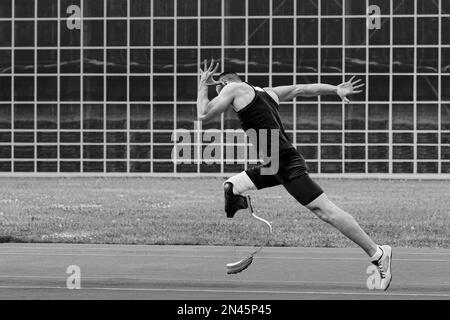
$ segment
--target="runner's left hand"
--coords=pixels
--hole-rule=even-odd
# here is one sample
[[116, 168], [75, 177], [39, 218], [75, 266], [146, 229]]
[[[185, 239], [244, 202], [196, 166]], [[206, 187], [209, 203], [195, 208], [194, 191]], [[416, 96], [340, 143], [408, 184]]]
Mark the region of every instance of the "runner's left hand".
[[356, 77], [354, 75], [350, 80], [341, 84], [337, 86], [337, 93], [340, 98], [346, 103], [349, 103], [350, 101], [347, 97], [348, 95], [361, 93], [363, 91], [361, 90], [356, 90], [364, 86], [364, 83], [358, 84], [361, 80], [361, 79], [354, 81], [352, 80]]

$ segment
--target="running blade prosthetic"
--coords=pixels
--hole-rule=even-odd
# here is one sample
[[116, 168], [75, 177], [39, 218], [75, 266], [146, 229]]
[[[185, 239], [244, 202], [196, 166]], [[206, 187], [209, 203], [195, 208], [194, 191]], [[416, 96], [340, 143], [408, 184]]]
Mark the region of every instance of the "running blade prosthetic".
[[227, 267], [227, 274], [236, 274], [241, 272], [249, 267], [249, 266], [253, 261], [253, 255], [256, 253], [252, 253], [251, 255], [241, 260], [234, 263], [230, 263], [226, 265]]
[[253, 217], [258, 220], [266, 224], [269, 228], [269, 234], [268, 234], [266, 242], [256, 250], [253, 252], [247, 257], [239, 261], [232, 263], [230, 263], [226, 265], [227, 269], [227, 274], [236, 274], [241, 272], [249, 267], [249, 266], [253, 261], [253, 259], [254, 255], [261, 251], [264, 245], [267, 245], [269, 241], [269, 238], [273, 231], [271, 224], [266, 220], [254, 214], [252, 204], [251, 206], [250, 196], [246, 197], [248, 208]]

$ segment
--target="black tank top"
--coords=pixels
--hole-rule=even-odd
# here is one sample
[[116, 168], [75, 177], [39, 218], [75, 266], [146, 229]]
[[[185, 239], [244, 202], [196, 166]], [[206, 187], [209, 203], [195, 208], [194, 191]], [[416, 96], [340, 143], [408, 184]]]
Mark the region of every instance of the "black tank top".
[[[242, 129], [246, 132], [249, 137], [250, 141], [257, 149], [258, 155], [261, 155], [261, 151], [266, 152], [262, 154], [270, 157], [271, 143], [271, 129], [275, 129], [277, 133], [279, 148], [279, 152], [282, 153], [287, 150], [295, 149], [287, 134], [286, 133], [280, 118], [279, 109], [279, 105], [266, 91], [261, 88], [252, 86], [251, 84], [247, 83], [249, 85], [255, 90], [255, 98], [244, 108], [237, 112]], [[265, 141], [261, 141], [262, 134], [267, 134]], [[267, 148], [263, 149], [265, 145], [267, 144]], [[248, 131], [253, 128], [252, 132]], [[266, 129], [266, 131], [262, 130], [260, 129]]]

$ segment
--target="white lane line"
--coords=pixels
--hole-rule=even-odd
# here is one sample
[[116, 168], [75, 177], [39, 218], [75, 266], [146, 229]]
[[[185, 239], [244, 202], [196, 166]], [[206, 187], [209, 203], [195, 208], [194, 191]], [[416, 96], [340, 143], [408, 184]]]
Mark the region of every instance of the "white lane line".
[[[88, 247], [84, 248], [82, 244], [79, 245], [75, 244], [59, 244], [54, 247], [47, 247], [37, 246], [24, 247], [6, 246], [2, 248], [0, 243], [0, 250], [5, 249], [42, 250], [62, 250], [66, 251], [70, 248], [82, 251], [121, 251], [142, 252], [163, 251], [165, 252], [170, 251], [174, 252], [193, 251], [201, 251], [212, 252], [234, 250], [240, 251], [243, 250], [250, 250], [255, 247], [246, 246], [226, 247], [220, 246], [212, 247], [198, 246], [200, 247], [193, 246], [179, 247], [181, 248], [150, 246], [147, 248], [133, 248], [131, 244], [129, 247], [125, 246], [115, 247], [117, 245], [110, 245], [110, 247], [106, 246], [102, 248], [96, 248]], [[290, 248], [282, 247], [265, 247], [265, 250], [271, 252], [276, 251], [293, 251], [297, 253], [330, 254], [348, 253], [358, 255], [364, 255], [356, 248], [320, 248], [324, 250], [315, 250], [318, 248], [300, 248], [294, 247]], [[445, 250], [449, 252], [406, 252], [401, 249], [394, 248], [396, 254], [409, 255], [450, 255], [450, 250], [446, 249], [436, 249], [439, 250]]]
[[[74, 292], [91, 291], [132, 291], [155, 292], [177, 292], [190, 293], [194, 292], [201, 293], [229, 293], [238, 294], [242, 293], [249, 294], [281, 294], [296, 295], [300, 294], [315, 295], [350, 295], [381, 296], [388, 297], [391, 296], [404, 296], [427, 297], [450, 297], [450, 294], [424, 293], [405, 293], [383, 292], [352, 292], [338, 291], [334, 292], [326, 291], [288, 291], [266, 290], [227, 290], [205, 289], [194, 289], [172, 288], [126, 288], [104, 287], [84, 287]], [[0, 286], [0, 289], [6, 289], [10, 290], [14, 289], [19, 290], [41, 290], [46, 289], [50, 290], [61, 289], [71, 292], [75, 290], [69, 290], [65, 287], [39, 286]]]
[[[219, 284], [226, 283], [253, 284], [319, 284], [342, 285], [361, 285], [361, 282], [344, 282], [322, 281], [291, 280], [250, 280], [240, 279], [238, 280], [230, 279], [169, 279], [159, 278], [135, 277], [135, 275], [119, 274], [112, 274], [110, 275], [100, 275], [88, 276], [84, 275], [82, 279], [97, 280], [112, 280], [110, 279], [119, 280], [143, 281], [166, 282], [182, 282], [195, 284], [198, 283]], [[44, 280], [48, 279], [53, 280], [60, 280], [65, 281], [67, 277], [57, 276], [20, 275], [0, 275], [0, 279], [31, 279]], [[418, 288], [426, 286], [450, 286], [450, 283], [441, 282], [437, 283], [414, 283], [408, 282], [407, 285], [409, 286]], [[397, 287], [404, 284], [396, 282]]]
[[[206, 259], [232, 259], [237, 257], [215, 255], [175, 255], [153, 254], [106, 254], [84, 253], [43, 253], [29, 252], [25, 255], [34, 256], [81, 256], [110, 257], [119, 258], [142, 257], [166, 258], [199, 259], [197, 258]], [[264, 259], [269, 260], [307, 260], [330, 261], [362, 261], [365, 259], [359, 258], [355, 258], [317, 257], [298, 257], [268, 256], [255, 256], [256, 260]], [[442, 259], [408, 259], [396, 258], [395, 261], [424, 262], [450, 262], [450, 260]], [[23, 256], [25, 253], [15, 252], [0, 252], [0, 255], [14, 255]]]

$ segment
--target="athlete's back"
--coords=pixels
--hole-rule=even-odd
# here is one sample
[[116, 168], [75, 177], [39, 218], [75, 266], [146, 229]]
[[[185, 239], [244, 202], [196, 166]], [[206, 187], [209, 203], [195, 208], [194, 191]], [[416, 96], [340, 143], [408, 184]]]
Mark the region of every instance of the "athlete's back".
[[[239, 118], [242, 129], [247, 132], [250, 130], [254, 130], [258, 141], [252, 141], [256, 145], [258, 152], [264, 151], [266, 155], [269, 155], [271, 150], [271, 134], [276, 134], [278, 137], [279, 151], [295, 148], [286, 133], [279, 114], [279, 105], [267, 91], [259, 87], [255, 87], [248, 83], [242, 84], [248, 86], [254, 91], [254, 98], [246, 105], [235, 108]], [[263, 129], [267, 133], [266, 140], [267, 146], [267, 150], [261, 150], [260, 139], [259, 139], [264, 132]], [[251, 140], [252, 136], [253, 135], [249, 135]]]

